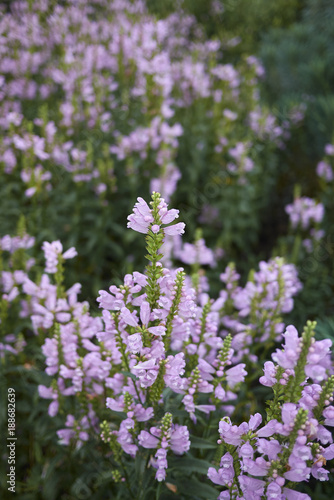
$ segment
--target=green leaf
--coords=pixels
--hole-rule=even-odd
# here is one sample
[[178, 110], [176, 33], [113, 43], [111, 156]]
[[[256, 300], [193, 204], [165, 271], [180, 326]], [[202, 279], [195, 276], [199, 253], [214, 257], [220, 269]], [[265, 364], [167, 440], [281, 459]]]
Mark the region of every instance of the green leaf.
[[119, 372], [125, 376], [129, 377], [133, 380], [137, 380], [137, 378], [133, 373], [126, 371], [121, 371], [122, 372]]
[[190, 474], [197, 472], [201, 474], [207, 474], [209, 467], [213, 467], [211, 463], [205, 460], [195, 458], [190, 456], [186, 457], [188, 456], [180, 458], [174, 458], [169, 460], [170, 467], [180, 471], [188, 472]]
[[206, 449], [216, 449], [217, 447], [217, 443], [212, 443], [211, 441], [201, 438], [194, 436], [190, 436], [191, 446], [191, 448]]
[[189, 480], [185, 479], [181, 479], [183, 480], [179, 482], [181, 483], [177, 483], [178, 492], [183, 493], [187, 498], [191, 498], [192, 500], [199, 499], [212, 500], [218, 497], [219, 492], [212, 486], [203, 482], [200, 482], [194, 479]]

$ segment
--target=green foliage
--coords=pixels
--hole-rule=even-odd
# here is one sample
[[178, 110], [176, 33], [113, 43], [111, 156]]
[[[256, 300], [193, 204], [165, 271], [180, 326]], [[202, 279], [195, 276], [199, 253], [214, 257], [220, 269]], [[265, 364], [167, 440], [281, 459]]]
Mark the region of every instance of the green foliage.
[[[235, 50], [235, 55], [239, 56], [242, 52], [246, 51], [250, 53], [256, 51], [257, 46], [263, 34], [267, 32], [269, 27], [284, 27], [288, 26], [300, 17], [301, 10], [305, 3], [305, 0], [278, 0], [274, 2], [269, 2], [265, 0], [252, 0], [251, 2], [246, 0], [220, 0], [207, 2], [203, 0], [183, 0], [180, 7], [187, 13], [194, 15], [198, 22], [202, 24], [208, 36], [214, 36], [226, 42], [230, 39], [240, 36], [240, 41]], [[176, 10], [180, 3], [175, 0], [166, 0], [162, 2], [158, 0], [147, 0], [147, 4], [150, 10], [160, 16], [166, 16]]]
[[[322, 154], [324, 145], [331, 141], [333, 135], [334, 97], [333, 91], [334, 75], [333, 65], [334, 41], [334, 6], [330, 0], [308, 0], [302, 14], [301, 20], [287, 28], [271, 29], [264, 38], [260, 46], [260, 55], [266, 67], [266, 80], [264, 84], [268, 101], [283, 113], [287, 112], [293, 105], [306, 102], [307, 106], [305, 122], [301, 135], [297, 143], [299, 147], [291, 160], [297, 164], [308, 164], [307, 158], [316, 159]], [[312, 174], [308, 172], [302, 182], [308, 182], [308, 188], [312, 180]]]

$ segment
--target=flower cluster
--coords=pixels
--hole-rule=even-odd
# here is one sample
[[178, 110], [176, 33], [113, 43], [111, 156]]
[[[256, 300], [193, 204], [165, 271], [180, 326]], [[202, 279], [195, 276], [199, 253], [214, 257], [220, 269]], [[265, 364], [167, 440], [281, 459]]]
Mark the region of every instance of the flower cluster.
[[[103, 0], [72, 2], [46, 6], [45, 2], [31, 2], [25, 0], [15, 4], [3, 14], [0, 29], [0, 51], [7, 56], [0, 62], [0, 129], [10, 132], [0, 142], [0, 161], [6, 174], [13, 177], [17, 171], [26, 198], [43, 197], [43, 193], [55, 189], [59, 180], [69, 174], [75, 183], [88, 183], [97, 195], [106, 203], [106, 193], [118, 188], [117, 164], [128, 177], [139, 170], [133, 159], [138, 158], [137, 166], [153, 159], [157, 167], [150, 174], [151, 189], [160, 191], [167, 201], [175, 190], [182, 173], [175, 162], [180, 140], [184, 133], [182, 110], [196, 108], [196, 100], [210, 100], [210, 107], [218, 119], [217, 131], [226, 130], [230, 156], [226, 164], [227, 171], [243, 176], [252, 170], [254, 161], [248, 156], [249, 142], [235, 139], [231, 125], [236, 120], [243, 120], [246, 101], [248, 119], [254, 141], [275, 141], [281, 144], [287, 134], [288, 124], [280, 126], [274, 116], [261, 107], [255, 88], [264, 70], [254, 55], [238, 66], [221, 63], [221, 42], [205, 39], [203, 32], [192, 16], [174, 13], [162, 20], [155, 19], [141, 0], [107, 2]], [[88, 129], [87, 140], [82, 141], [82, 122]], [[218, 133], [214, 140], [214, 146], [220, 154], [220, 138]], [[34, 108], [34, 120], [28, 110]], [[18, 42], [21, 50], [15, 49]]]
[[287, 214], [289, 215], [291, 224], [294, 229], [299, 225], [305, 230], [310, 228], [311, 225], [315, 223], [319, 223], [322, 221], [324, 214], [324, 206], [312, 199], [307, 197], [299, 197], [294, 200], [293, 204], [287, 205], [285, 209]]
[[74, 247], [71, 247], [70, 249], [63, 253], [63, 247], [60, 241], [55, 241], [51, 243], [45, 241], [42, 248], [43, 249], [46, 261], [46, 267], [45, 271], [48, 273], [55, 274], [57, 271], [58, 266], [62, 259], [70, 259], [76, 257], [77, 253]]
[[226, 488], [220, 495], [219, 499], [232, 499], [239, 498], [241, 493], [246, 500], [260, 500], [264, 496], [269, 499], [279, 498], [301, 500], [311, 498], [294, 490], [294, 484], [309, 480], [310, 475], [321, 481], [327, 480], [329, 472], [325, 467], [326, 461], [334, 458], [334, 448], [332, 434], [325, 428], [334, 424], [332, 417], [334, 413], [333, 400], [334, 381], [333, 368], [330, 357], [331, 340], [314, 341], [314, 324], [309, 321], [301, 337], [293, 326], [289, 326], [284, 335], [285, 343], [282, 349], [278, 349], [272, 355], [273, 362], [269, 361], [264, 364], [264, 375], [260, 379], [260, 383], [273, 389], [274, 399], [270, 400], [265, 424], [261, 428], [262, 416], [258, 413], [250, 417], [249, 421], [234, 426], [228, 417], [224, 417], [219, 424], [219, 442], [222, 452], [218, 470], [213, 467], [209, 469], [208, 476], [213, 482]]
[[[317, 480], [327, 480], [326, 461], [334, 457], [331, 435], [326, 427], [334, 424], [333, 392], [334, 388], [334, 371], [330, 356], [331, 340], [314, 341], [314, 324], [308, 324], [301, 338], [293, 326], [288, 326], [284, 332], [283, 314], [292, 311], [294, 296], [301, 287], [295, 267], [279, 258], [260, 263], [258, 272], [252, 272], [243, 288], [239, 283], [239, 275], [231, 263], [221, 275], [224, 288], [216, 299], [211, 299], [206, 291], [200, 289], [198, 276], [187, 277], [182, 268], [165, 268], [162, 264], [164, 240], [174, 234], [178, 238], [184, 230], [184, 223], [172, 224], [178, 216], [178, 210], [170, 209], [159, 193], [154, 192], [149, 205], [140, 197], [128, 219], [128, 227], [145, 235], [148, 264], [144, 271], [125, 275], [123, 284], [100, 291], [97, 301], [103, 313], [92, 315], [87, 302], [79, 302], [80, 283], [68, 289], [64, 287], [64, 262], [77, 254], [73, 247], [64, 252], [60, 241], [42, 244], [46, 262], [45, 271], [33, 279], [29, 271], [29, 258], [21, 252], [28, 252], [33, 242], [22, 230], [19, 238], [4, 237], [1, 241], [2, 247], [9, 257], [1, 275], [2, 299], [0, 327], [5, 331], [8, 312], [19, 310], [21, 317], [28, 318], [41, 346], [50, 383], [38, 385], [39, 396], [47, 401], [50, 418], [65, 412], [66, 420], [57, 433], [59, 444], [79, 449], [92, 439], [102, 439], [108, 449], [114, 483], [125, 482], [133, 495], [126, 470], [134, 463], [146, 463], [158, 482], [168, 481], [180, 456], [192, 454], [192, 440], [196, 438], [196, 429], [220, 418], [218, 448], [220, 468], [208, 467], [208, 476], [214, 484], [226, 487], [219, 498], [259, 499], [263, 496], [302, 499], [292, 483], [306, 481], [310, 474]], [[272, 361], [266, 361], [260, 384], [272, 388], [275, 397], [268, 402], [267, 420], [261, 428], [262, 416], [258, 413], [238, 425], [231, 424], [240, 389], [245, 386], [249, 371], [255, 368], [269, 340], [273, 344], [283, 336], [285, 345], [272, 354]], [[24, 341], [15, 338], [11, 338], [5, 337], [0, 350], [8, 356], [17, 354], [24, 349]], [[198, 247], [205, 249], [204, 242], [199, 239]]]
[[[204, 238], [198, 238], [194, 244], [188, 243], [182, 244], [181, 238], [175, 238], [173, 243], [173, 256], [180, 261], [185, 264], [202, 266], [207, 265], [211, 267], [215, 267], [217, 263], [217, 251], [216, 253], [206, 246]], [[218, 256], [221, 257], [223, 252], [218, 252]]]
[[157, 470], [155, 478], [159, 481], [166, 479], [166, 470], [168, 466], [167, 459], [166, 460], [168, 448], [170, 449], [175, 453], [181, 455], [189, 450], [190, 446], [189, 436], [189, 432], [186, 426], [174, 425], [172, 423], [172, 416], [170, 413], [166, 413], [162, 419], [160, 428], [152, 427], [150, 429], [150, 433], [144, 430], [139, 433], [138, 440], [142, 447], [150, 449], [157, 449], [152, 464]]
[[325, 147], [325, 157], [317, 164], [316, 171], [317, 175], [323, 180], [327, 183], [331, 183], [333, 181], [334, 177], [333, 171], [333, 167], [334, 145], [332, 144], [327, 144]]
[[300, 231], [304, 237], [302, 241], [303, 246], [309, 254], [311, 253], [319, 242], [324, 236], [324, 230], [320, 229], [320, 225], [323, 220], [325, 211], [323, 204], [307, 197], [301, 197], [297, 196], [292, 204], [287, 205], [285, 208], [286, 212], [289, 216], [291, 226], [293, 231]]
[[239, 284], [239, 276], [233, 264], [229, 265], [220, 277], [226, 288], [220, 292], [220, 297], [217, 302], [220, 306], [220, 323], [225, 335], [229, 332], [233, 334], [232, 347], [237, 350], [239, 361], [243, 358], [250, 360], [255, 363], [258, 359], [256, 346], [262, 346], [264, 342], [270, 342], [279, 341], [284, 330], [283, 314], [291, 312], [294, 304], [293, 297], [301, 290], [302, 285], [298, 278], [297, 272], [294, 265], [285, 263], [284, 259], [277, 257], [267, 262], [259, 262], [259, 271], [251, 273], [249, 279], [243, 288]]
[[[156, 215], [153, 211], [142, 198], [138, 198], [138, 201], [135, 205], [133, 214], [128, 216], [128, 228], [130, 228], [141, 233], [147, 234], [150, 230], [155, 234], [159, 232], [161, 228], [161, 225], [165, 225], [169, 224], [179, 217], [179, 211], [175, 209], [168, 210], [167, 205], [164, 199], [162, 199], [156, 209], [157, 213]], [[183, 222], [164, 228], [164, 234], [170, 236], [183, 234], [185, 225]]]

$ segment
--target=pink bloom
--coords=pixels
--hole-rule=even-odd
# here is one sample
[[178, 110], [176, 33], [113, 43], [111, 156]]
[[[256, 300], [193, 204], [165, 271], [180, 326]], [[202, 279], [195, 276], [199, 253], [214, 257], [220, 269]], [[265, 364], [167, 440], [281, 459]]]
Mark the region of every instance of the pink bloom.
[[127, 227], [141, 233], [146, 234], [150, 225], [154, 220], [150, 209], [146, 202], [140, 196], [136, 199], [138, 200], [134, 207], [133, 214], [128, 216], [128, 222]]
[[142, 447], [150, 449], [151, 448], [157, 448], [157, 447], [159, 443], [159, 439], [148, 432], [144, 430], [138, 435], [138, 439], [139, 443]]
[[272, 361], [268, 361], [264, 363], [264, 376], [260, 377], [259, 382], [263, 385], [268, 387], [272, 387], [277, 381], [275, 377], [276, 377], [276, 371], [274, 363]]
[[174, 225], [164, 228], [164, 232], [166, 235], [170, 235], [172, 236], [176, 235], [180, 235], [184, 233], [185, 224], [181, 222]]
[[175, 453], [180, 455], [187, 452], [190, 448], [189, 432], [187, 426], [183, 426], [176, 424], [172, 426], [170, 441], [171, 450]]

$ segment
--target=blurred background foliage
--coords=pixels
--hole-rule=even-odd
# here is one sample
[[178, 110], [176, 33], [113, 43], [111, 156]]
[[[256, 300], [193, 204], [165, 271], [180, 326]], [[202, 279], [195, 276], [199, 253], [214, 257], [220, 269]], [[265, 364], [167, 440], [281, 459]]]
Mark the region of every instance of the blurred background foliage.
[[[255, 168], [248, 185], [224, 188], [229, 180], [215, 177], [219, 165], [213, 155], [215, 123], [206, 112], [204, 99], [175, 114], [175, 121], [181, 122], [185, 132], [180, 138], [175, 162], [181, 170], [183, 177], [172, 199], [172, 205], [179, 208], [188, 228], [185, 239], [190, 238], [198, 225], [198, 218], [208, 196], [219, 212], [221, 219], [203, 225], [203, 234], [209, 246], [223, 245], [225, 252], [219, 271], [230, 260], [234, 260], [244, 279], [260, 259], [267, 259], [276, 252], [286, 250], [287, 242], [282, 240], [288, 229], [288, 219], [283, 207], [292, 201], [295, 183], [299, 183], [303, 195], [319, 198], [323, 196], [317, 185], [315, 166], [322, 156], [325, 143], [332, 142], [334, 129], [334, 6], [330, 0], [280, 0], [273, 2], [262, 0], [234, 0], [205, 2], [201, 0], [167, 1], [147, 0], [148, 9], [160, 19], [180, 9], [195, 16], [208, 38], [218, 39], [223, 45], [234, 39], [239, 42], [223, 51], [223, 62], [240, 63], [245, 56], [256, 54], [264, 64], [266, 75], [260, 82], [261, 101], [282, 123], [294, 107], [306, 104], [305, 118], [300, 126], [294, 128], [284, 150], [273, 152], [257, 143], [255, 152], [262, 165], [260, 170]], [[26, 216], [28, 232], [36, 236], [40, 245], [45, 240], [61, 239], [65, 247], [76, 245], [79, 254], [68, 276], [69, 284], [79, 280], [83, 285], [83, 295], [93, 306], [97, 292], [141, 264], [137, 259], [143, 249], [133, 247], [134, 236], [126, 228], [126, 218], [138, 194], [147, 198], [149, 191], [149, 178], [155, 170], [154, 159], [145, 161], [146, 175], [129, 177], [125, 173], [123, 162], [114, 164], [117, 188], [107, 209], [90, 191], [85, 182], [74, 186], [68, 173], [55, 171], [56, 188], [46, 193], [35, 203], [25, 198], [18, 179], [3, 178], [0, 184], [1, 234], [12, 234], [22, 210]], [[330, 251], [328, 258], [317, 260], [317, 271], [307, 273], [306, 285], [297, 302], [293, 319], [302, 326], [307, 316], [331, 315], [333, 304], [333, 265]], [[89, 135], [83, 125], [78, 144], [89, 141], [93, 146], [92, 157], [95, 164], [103, 158], [103, 145], [113, 142], [106, 134]], [[333, 204], [331, 196], [327, 196], [326, 229], [331, 228]], [[27, 102], [25, 115], [33, 119], [39, 106], [45, 106], [45, 101], [29, 106]], [[140, 111], [130, 99], [130, 112], [140, 124]], [[125, 134], [127, 115], [120, 113], [118, 126]], [[218, 289], [217, 270], [209, 271], [214, 291]], [[51, 102], [48, 109], [49, 119], [54, 119]], [[120, 100], [128, 99], [120, 87]], [[139, 168], [134, 158], [129, 168]], [[6, 8], [11, 9], [11, 2], [1, 2]], [[221, 191], [215, 190], [212, 185], [221, 187]]]
[[286, 28], [301, 19], [302, 12], [306, 4], [306, 0], [279, 0], [275, 2], [268, 2], [264, 0], [253, 0], [249, 2], [242, 0], [212, 1], [208, 3], [201, 0], [184, 0], [180, 2], [176, 0], [167, 0], [163, 2], [156, 0], [147, 0], [146, 3], [151, 12], [163, 17], [168, 15], [180, 7], [196, 17], [197, 21], [203, 25], [208, 36], [225, 40], [237, 37], [242, 39], [235, 51], [237, 55], [245, 52], [256, 53], [264, 35], [274, 28]]

